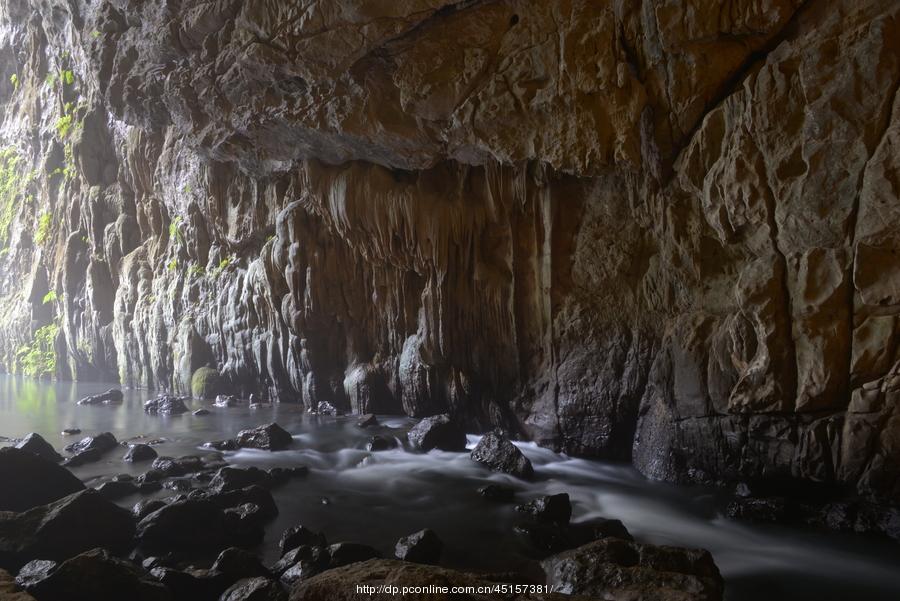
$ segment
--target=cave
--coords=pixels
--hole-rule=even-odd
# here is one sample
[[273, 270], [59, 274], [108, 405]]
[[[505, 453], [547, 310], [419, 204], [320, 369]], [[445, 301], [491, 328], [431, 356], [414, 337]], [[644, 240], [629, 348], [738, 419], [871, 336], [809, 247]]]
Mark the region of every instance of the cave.
[[0, 0], [0, 601], [310, 601], [347, 599], [706, 601], [828, 601], [900, 599], [900, 2], [884, 0]]

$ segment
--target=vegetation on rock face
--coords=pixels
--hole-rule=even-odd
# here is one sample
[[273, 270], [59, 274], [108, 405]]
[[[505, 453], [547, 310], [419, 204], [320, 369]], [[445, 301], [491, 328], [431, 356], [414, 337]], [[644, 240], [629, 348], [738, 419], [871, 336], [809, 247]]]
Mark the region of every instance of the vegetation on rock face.
[[20, 168], [21, 158], [15, 148], [7, 147], [0, 151], [0, 247], [6, 247], [9, 239], [10, 228], [17, 212], [18, 205], [24, 190], [24, 182]]
[[203, 399], [213, 398], [222, 391], [222, 379], [218, 371], [209, 367], [201, 367], [194, 372], [191, 381], [191, 390], [193, 397]]
[[35, 241], [39, 244], [44, 244], [49, 238], [52, 225], [52, 217], [50, 212], [44, 212], [39, 219], [38, 226], [35, 236]]
[[21, 347], [16, 354], [16, 365], [18, 372], [28, 376], [39, 378], [44, 377], [53, 377], [56, 372], [56, 361], [55, 340], [59, 332], [59, 326], [55, 324], [50, 324], [35, 331], [31, 342]]

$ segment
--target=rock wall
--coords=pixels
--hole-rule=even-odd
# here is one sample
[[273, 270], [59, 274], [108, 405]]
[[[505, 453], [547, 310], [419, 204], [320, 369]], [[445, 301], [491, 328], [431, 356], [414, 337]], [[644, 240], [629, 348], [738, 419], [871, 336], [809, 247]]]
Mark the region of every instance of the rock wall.
[[194, 370], [213, 365], [234, 389], [317, 406], [323, 400], [345, 410], [428, 414], [449, 411], [478, 429], [499, 425], [569, 453], [629, 460], [650, 477], [686, 481], [782, 478], [841, 484], [881, 499], [900, 501], [900, 202], [900, 99], [900, 6], [889, 0], [558, 0], [442, 0], [166, 1], [0, 0], [0, 101], [3, 107], [0, 207], [0, 363], [7, 370], [81, 379], [117, 378], [127, 385], [187, 391]]

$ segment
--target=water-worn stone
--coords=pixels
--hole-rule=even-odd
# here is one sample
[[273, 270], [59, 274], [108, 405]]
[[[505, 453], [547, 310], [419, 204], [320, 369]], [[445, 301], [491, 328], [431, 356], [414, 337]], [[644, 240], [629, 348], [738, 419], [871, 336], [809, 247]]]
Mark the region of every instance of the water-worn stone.
[[213, 399], [222, 392], [223, 384], [221, 376], [218, 371], [209, 367], [201, 367], [194, 372], [191, 378], [191, 392], [193, 397], [199, 399]]
[[397, 439], [390, 437], [376, 435], [370, 438], [366, 445], [366, 450], [373, 452], [388, 450], [396, 448], [398, 445]]
[[36, 558], [61, 561], [96, 547], [102, 547], [116, 552], [125, 550], [131, 545], [135, 530], [134, 520], [130, 513], [107, 500], [96, 490], [84, 490], [49, 504], [37, 507], [21, 513], [0, 513], [0, 568], [14, 570]]
[[484, 435], [471, 453], [471, 458], [475, 461], [484, 465], [493, 470], [510, 474], [525, 479], [530, 479], [534, 473], [532, 464], [510, 440], [500, 432], [493, 431]]
[[251, 429], [244, 430], [238, 433], [236, 440], [238, 446], [246, 448], [253, 448], [271, 451], [278, 451], [288, 448], [293, 442], [291, 435], [274, 422], [270, 424]]
[[144, 444], [135, 444], [130, 446], [123, 458], [123, 461], [130, 463], [135, 463], [148, 461], [152, 461], [158, 458], [158, 453], [151, 446]]
[[279, 541], [279, 546], [282, 556], [286, 555], [290, 551], [300, 547], [325, 547], [327, 544], [325, 534], [313, 531], [301, 525], [290, 527], [284, 531]]
[[552, 522], [563, 525], [568, 524], [572, 513], [572, 509], [568, 493], [559, 493], [561, 494], [547, 495], [533, 500], [525, 504], [516, 507], [517, 511], [525, 512], [532, 515], [540, 521]]
[[139, 492], [139, 487], [134, 482], [128, 481], [111, 481], [101, 484], [96, 490], [105, 498], [112, 501], [117, 500], [122, 498]]
[[136, 535], [142, 545], [150, 551], [190, 549], [220, 549], [226, 546], [229, 539], [226, 530], [224, 511], [221, 507], [206, 499], [186, 499], [173, 502], [145, 516], [137, 525]]
[[615, 599], [658, 599], [662, 601], [721, 601], [723, 593], [723, 581], [710, 554], [706, 551], [647, 545], [613, 538], [606, 538], [546, 559], [542, 563], [549, 584], [558, 592], [565, 594], [579, 594], [594, 598]]
[[22, 511], [57, 500], [84, 489], [83, 483], [68, 470], [42, 457], [20, 449], [6, 447], [0, 449], [0, 511]]
[[115, 404], [123, 402], [124, 396], [121, 390], [115, 389], [110, 389], [105, 392], [80, 399], [77, 403], [79, 405]]
[[437, 564], [440, 560], [441, 555], [443, 548], [443, 543], [434, 531], [426, 529], [417, 532], [401, 538], [397, 542], [395, 546], [395, 557], [400, 560], [425, 564]]
[[27, 582], [26, 589], [42, 601], [121, 601], [125, 599], [137, 601], [171, 601], [172, 597], [166, 588], [132, 563], [113, 556], [103, 549], [93, 549], [63, 562], [56, 566], [31, 575]]
[[58, 463], [63, 460], [62, 456], [42, 437], [36, 433], [30, 433], [15, 445], [15, 448], [26, 451], [53, 462]]
[[120, 445], [113, 434], [106, 432], [95, 436], [86, 437], [78, 442], [69, 444], [64, 449], [71, 454], [78, 454], [88, 452], [105, 453], [116, 448]]
[[277, 581], [262, 577], [245, 579], [236, 583], [224, 593], [220, 599], [222, 601], [287, 601], [288, 596]]
[[182, 398], [171, 395], [162, 395], [144, 402], [144, 411], [149, 414], [168, 415], [179, 415], [189, 411]]
[[464, 431], [457, 422], [453, 421], [449, 415], [444, 414], [424, 418], [409, 431], [408, 436], [411, 445], [415, 448], [425, 452], [435, 449], [447, 451], [464, 451], [466, 447], [466, 439]]

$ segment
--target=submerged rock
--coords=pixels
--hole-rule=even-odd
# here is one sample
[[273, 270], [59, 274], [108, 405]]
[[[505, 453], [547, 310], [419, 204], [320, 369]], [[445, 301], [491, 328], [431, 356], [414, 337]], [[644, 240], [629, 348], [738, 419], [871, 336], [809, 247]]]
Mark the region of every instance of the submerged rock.
[[392, 437], [380, 436], [377, 435], [370, 438], [366, 445], [366, 451], [375, 452], [393, 449], [397, 447], [398, 443], [396, 439]]
[[568, 524], [572, 513], [572, 509], [568, 493], [561, 493], [554, 495], [548, 495], [534, 500], [522, 505], [516, 507], [517, 511], [528, 513], [532, 515], [540, 521], [552, 522], [563, 525]]
[[255, 484], [268, 485], [270, 481], [270, 477], [267, 472], [255, 467], [244, 468], [224, 467], [219, 469], [213, 477], [209, 484], [209, 489], [215, 492], [219, 492], [242, 489]]
[[161, 395], [153, 399], [147, 400], [144, 404], [144, 411], [149, 414], [168, 415], [177, 415], [185, 413], [189, 411], [182, 398], [171, 395]]
[[15, 569], [35, 558], [61, 561], [96, 547], [101, 547], [114, 551], [124, 551], [131, 545], [135, 530], [133, 518], [130, 513], [107, 500], [95, 490], [84, 490], [49, 504], [34, 508], [22, 513], [0, 513], [0, 568]]
[[515, 488], [493, 484], [488, 484], [478, 489], [479, 494], [487, 500], [499, 502], [510, 502], [514, 499], [515, 493]]
[[379, 425], [376, 415], [371, 413], [360, 416], [356, 426], [360, 428], [364, 428], [373, 427]]
[[425, 564], [435, 564], [439, 563], [441, 554], [443, 549], [443, 543], [434, 531], [427, 529], [422, 530], [402, 538], [398, 540], [395, 546], [395, 555], [399, 560]]
[[20, 449], [6, 447], [0, 449], [0, 511], [11, 511], [20, 512], [61, 499], [66, 496], [85, 489], [84, 484], [68, 470], [42, 457]]
[[216, 407], [225, 408], [237, 406], [243, 403], [237, 396], [231, 395], [218, 395], [215, 397], [214, 406]]
[[493, 431], [484, 435], [471, 453], [471, 458], [475, 461], [484, 465], [495, 471], [507, 473], [525, 479], [533, 478], [533, 468], [531, 463], [521, 452], [505, 435], [498, 431]]
[[425, 417], [408, 432], [408, 440], [414, 448], [425, 452], [435, 449], [446, 451], [464, 451], [466, 447], [466, 436], [462, 428], [452, 420], [448, 414]]
[[123, 402], [124, 396], [121, 390], [115, 389], [109, 389], [106, 392], [82, 398], [76, 403], [79, 405], [115, 404]]
[[278, 451], [288, 448], [293, 442], [291, 435], [274, 422], [270, 424], [261, 426], [239, 432], [236, 441], [239, 446], [245, 448], [253, 448], [271, 451]]
[[111, 481], [103, 484], [96, 489], [104, 498], [113, 501], [139, 492], [139, 486], [130, 481]]
[[542, 563], [549, 584], [559, 593], [609, 599], [652, 599], [662, 601], [721, 601], [723, 593], [723, 581], [709, 551], [639, 544], [609, 537], [546, 559]]
[[42, 437], [36, 433], [30, 433], [23, 438], [20, 442], [15, 445], [15, 448], [29, 452], [50, 461], [57, 463], [61, 462], [64, 458]]

